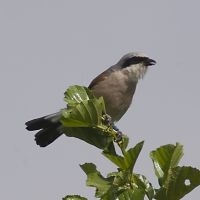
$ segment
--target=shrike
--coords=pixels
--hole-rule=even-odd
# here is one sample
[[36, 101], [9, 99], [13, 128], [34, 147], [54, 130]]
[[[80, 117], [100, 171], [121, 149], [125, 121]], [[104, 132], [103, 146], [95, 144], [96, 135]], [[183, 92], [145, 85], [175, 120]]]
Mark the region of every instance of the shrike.
[[[114, 65], [109, 68], [99, 75], [90, 83], [89, 88], [97, 98], [98, 97], [103, 96], [105, 102], [106, 110], [107, 114], [110, 115], [113, 122], [119, 121], [123, 115], [124, 115], [131, 104], [133, 96], [135, 92], [137, 84], [139, 79], [143, 78], [149, 66], [155, 65], [157, 62], [151, 59], [143, 53], [139, 52], [132, 52], [125, 55]], [[62, 129], [62, 125], [60, 121], [61, 111], [52, 114], [39, 118], [31, 120], [25, 123], [27, 127], [26, 128], [27, 130], [32, 131], [39, 130], [35, 135], [35, 141], [39, 146], [44, 147], [50, 144], [60, 136], [63, 134]]]

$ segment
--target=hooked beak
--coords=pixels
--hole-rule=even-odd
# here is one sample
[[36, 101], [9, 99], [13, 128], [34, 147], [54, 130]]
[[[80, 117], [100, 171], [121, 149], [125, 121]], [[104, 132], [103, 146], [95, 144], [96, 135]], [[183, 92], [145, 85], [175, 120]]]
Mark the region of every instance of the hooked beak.
[[146, 63], [147, 66], [151, 66], [156, 64], [156, 61], [152, 59], [148, 59]]

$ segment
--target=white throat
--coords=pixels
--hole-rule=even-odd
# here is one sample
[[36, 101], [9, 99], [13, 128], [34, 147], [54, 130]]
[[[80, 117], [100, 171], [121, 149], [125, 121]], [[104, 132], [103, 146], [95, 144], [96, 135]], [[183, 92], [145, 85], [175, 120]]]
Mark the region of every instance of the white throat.
[[131, 65], [128, 67], [123, 69], [123, 72], [127, 74], [129, 77], [131, 79], [135, 81], [139, 81], [138, 80], [143, 78], [147, 71], [147, 68], [149, 67], [142, 65], [144, 64], [139, 63], [141, 64], [137, 64]]

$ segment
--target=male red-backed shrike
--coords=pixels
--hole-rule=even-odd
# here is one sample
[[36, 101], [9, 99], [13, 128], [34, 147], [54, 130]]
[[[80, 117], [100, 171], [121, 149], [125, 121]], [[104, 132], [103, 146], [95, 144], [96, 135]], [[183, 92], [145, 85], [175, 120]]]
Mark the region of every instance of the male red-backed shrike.
[[[151, 59], [143, 53], [139, 52], [132, 52], [125, 55], [114, 65], [109, 68], [99, 75], [90, 83], [89, 88], [97, 98], [98, 97], [103, 96], [105, 103], [107, 113], [111, 118], [113, 122], [119, 121], [124, 114], [125, 114], [131, 103], [139, 79], [143, 78], [149, 66], [155, 65], [157, 62]], [[61, 111], [52, 114], [39, 118], [31, 120], [25, 123], [27, 127], [26, 128], [27, 130], [32, 131], [39, 130], [35, 135], [36, 142], [39, 146], [44, 147], [48, 145], [58, 138], [59, 136], [63, 134], [62, 129], [62, 125], [60, 121]]]

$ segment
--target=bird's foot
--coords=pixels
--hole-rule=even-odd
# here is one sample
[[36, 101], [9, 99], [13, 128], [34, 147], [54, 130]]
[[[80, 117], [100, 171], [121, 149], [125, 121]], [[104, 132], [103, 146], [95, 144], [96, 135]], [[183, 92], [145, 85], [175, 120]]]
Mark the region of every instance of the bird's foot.
[[115, 141], [116, 142], [118, 143], [122, 141], [122, 133], [117, 126], [116, 126], [113, 122], [112, 127], [116, 132], [116, 136]]
[[113, 126], [111, 125], [113, 124], [111, 116], [107, 114], [106, 113], [103, 117], [104, 123], [109, 126]]
[[107, 114], [105, 114], [104, 120], [105, 124], [112, 128], [116, 133], [114, 141], [118, 143], [120, 143], [122, 140], [122, 133], [119, 129], [114, 123], [112, 120], [111, 116]]

